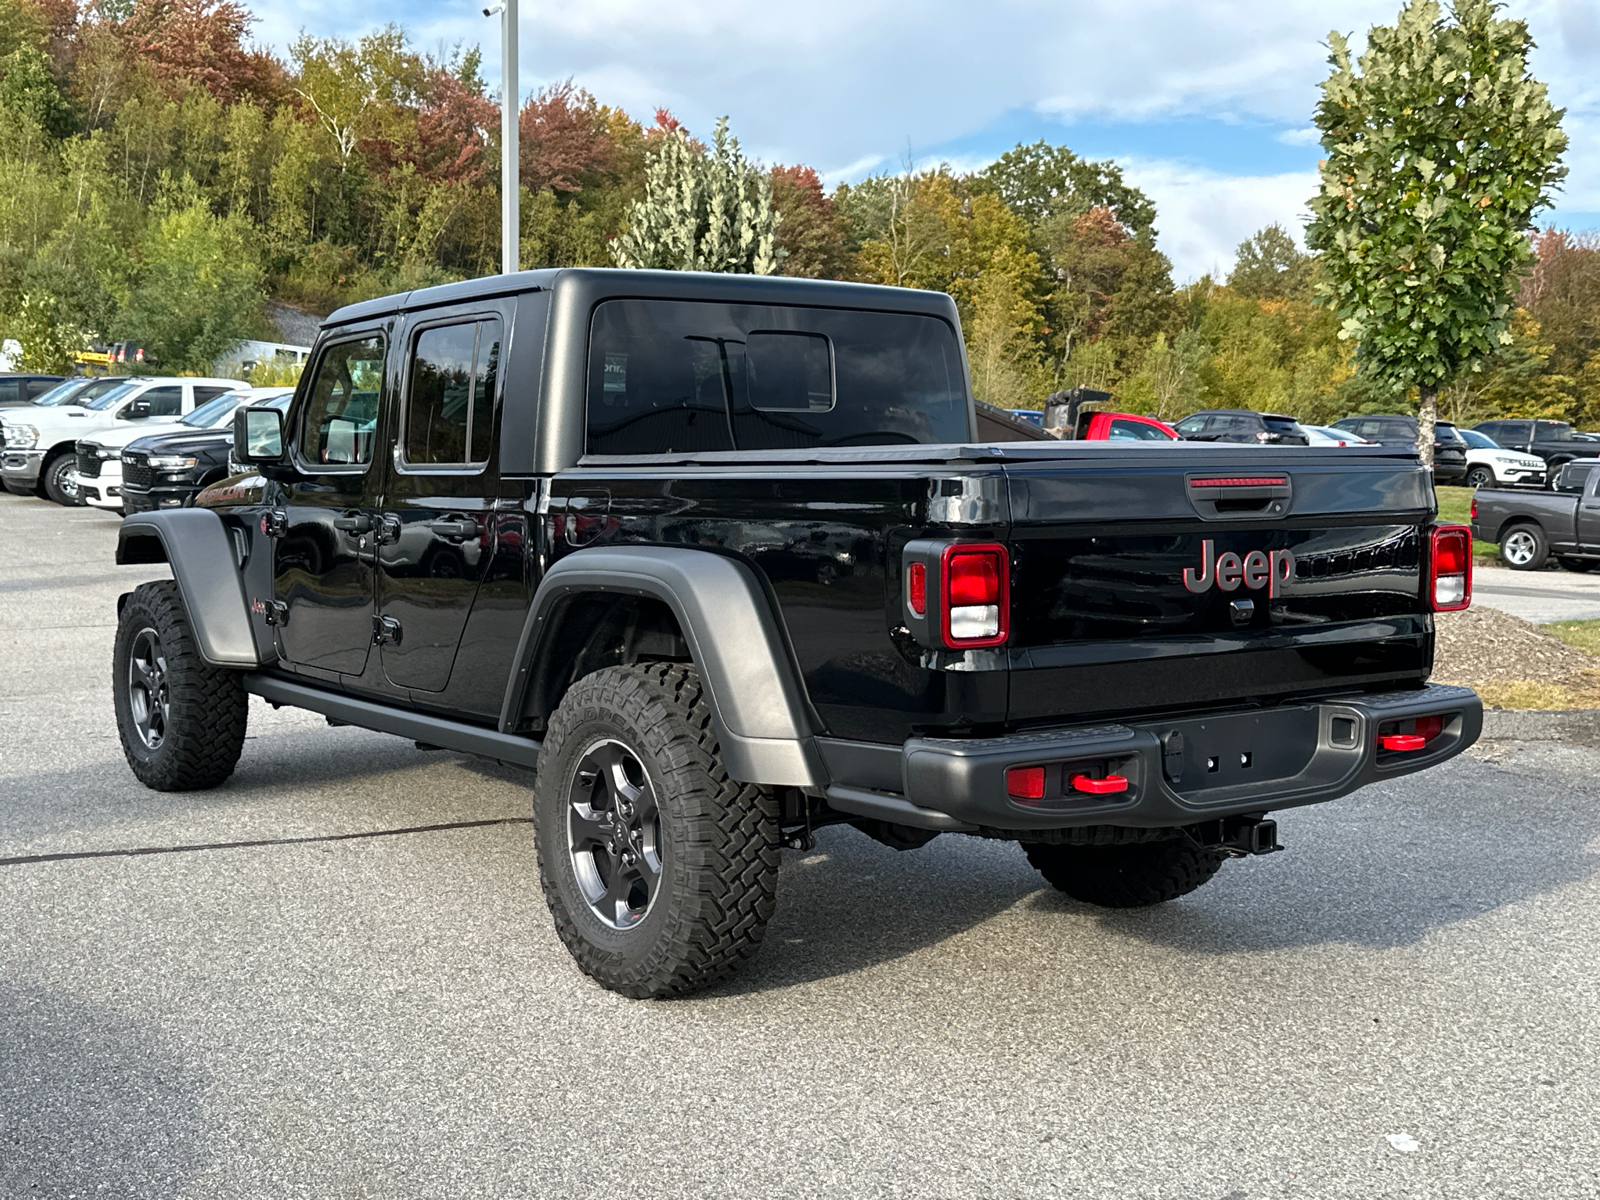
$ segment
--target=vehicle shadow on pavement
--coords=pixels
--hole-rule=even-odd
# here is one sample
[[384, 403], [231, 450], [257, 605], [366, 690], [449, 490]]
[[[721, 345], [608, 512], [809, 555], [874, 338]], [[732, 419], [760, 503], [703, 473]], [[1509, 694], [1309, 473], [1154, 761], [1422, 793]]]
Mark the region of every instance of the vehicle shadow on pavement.
[[[1592, 878], [1600, 869], [1600, 855], [1589, 848], [1600, 835], [1600, 809], [1589, 803], [1559, 804], [1559, 814], [1534, 802], [1509, 807], [1498, 794], [1491, 803], [1441, 787], [1437, 798], [1421, 801], [1400, 789], [1342, 809], [1284, 814], [1286, 853], [1225, 864], [1219, 876], [1199, 891], [1171, 903], [1144, 910], [1097, 910], [1051, 890], [1032, 899], [1033, 911], [1092, 913], [1103, 928], [1161, 945], [1201, 953], [1231, 954], [1339, 943], [1383, 949], [1410, 946], [1439, 930]], [[1439, 808], [1455, 807], [1449, 822], [1439, 821]], [[1536, 781], [1523, 777], [1530, 793], [1539, 794]]]
[[91, 1004], [49, 988], [12, 979], [0, 982], [0, 1194], [7, 1196], [173, 1196], [211, 1159], [215, 1126], [200, 1104], [208, 1083], [157, 1028], [125, 1018], [110, 1007]]
[[759, 954], [742, 974], [713, 994], [732, 995], [764, 991], [839, 977], [898, 959], [967, 931], [1017, 904], [1043, 883], [1013, 844], [946, 835], [920, 850], [902, 852], [880, 845], [853, 829], [835, 826], [817, 832], [818, 847], [809, 854], [786, 851], [779, 881], [778, 905]]

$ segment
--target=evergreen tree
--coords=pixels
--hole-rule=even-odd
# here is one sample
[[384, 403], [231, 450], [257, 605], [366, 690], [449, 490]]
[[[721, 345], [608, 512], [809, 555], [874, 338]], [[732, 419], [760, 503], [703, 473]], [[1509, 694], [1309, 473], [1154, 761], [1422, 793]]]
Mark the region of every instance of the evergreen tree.
[[725, 117], [718, 120], [710, 150], [697, 148], [684, 129], [666, 133], [653, 155], [646, 176], [646, 195], [630, 207], [629, 228], [612, 243], [613, 260], [621, 267], [773, 274], [778, 266], [776, 235], [778, 223], [769, 175], [745, 159]]

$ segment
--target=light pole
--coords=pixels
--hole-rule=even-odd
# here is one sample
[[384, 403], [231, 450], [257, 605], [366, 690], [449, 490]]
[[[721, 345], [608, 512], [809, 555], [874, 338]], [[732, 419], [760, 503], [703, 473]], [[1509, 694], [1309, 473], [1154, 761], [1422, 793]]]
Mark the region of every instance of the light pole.
[[502, 267], [502, 273], [513, 273], [519, 269], [520, 246], [518, 117], [519, 113], [517, 0], [499, 0], [483, 10], [485, 17], [500, 13], [502, 20]]

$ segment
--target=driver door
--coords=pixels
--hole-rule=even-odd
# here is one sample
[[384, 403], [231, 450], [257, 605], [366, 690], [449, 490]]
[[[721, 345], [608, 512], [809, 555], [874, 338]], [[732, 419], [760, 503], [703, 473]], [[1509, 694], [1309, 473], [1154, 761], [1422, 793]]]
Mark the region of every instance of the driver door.
[[324, 345], [312, 369], [311, 380], [289, 418], [293, 474], [285, 483], [274, 558], [274, 595], [280, 654], [286, 662], [307, 673], [358, 676], [364, 671], [373, 640], [378, 472], [373, 462], [386, 412], [388, 335], [383, 327], [352, 332]]

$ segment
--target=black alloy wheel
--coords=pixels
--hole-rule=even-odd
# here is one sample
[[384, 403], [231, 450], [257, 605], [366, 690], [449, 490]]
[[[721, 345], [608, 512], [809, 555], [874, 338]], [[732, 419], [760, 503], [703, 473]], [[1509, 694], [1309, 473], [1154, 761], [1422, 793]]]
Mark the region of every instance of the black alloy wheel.
[[567, 817], [569, 852], [577, 886], [595, 917], [615, 930], [628, 930], [647, 915], [659, 892], [662, 875], [662, 843], [659, 812], [652, 784], [638, 756], [619, 740], [607, 738], [595, 742], [577, 763], [568, 790]]
[[153, 752], [159, 750], [164, 741], [170, 717], [170, 699], [167, 675], [167, 660], [160, 636], [153, 627], [145, 626], [134, 635], [128, 653], [127, 687], [130, 716], [134, 730], [145, 748]]
[[177, 584], [169, 579], [142, 584], [121, 604], [113, 652], [113, 697], [119, 736], [127, 762], [138, 780], [156, 791], [179, 791], [209, 788], [222, 783], [233, 771], [242, 751], [249, 714], [242, 672], [211, 666], [202, 659]]
[[723, 766], [707, 696], [695, 667], [677, 662], [605, 668], [573, 682], [548, 722], [533, 792], [534, 829], [541, 885], [558, 934], [580, 969], [611, 991], [634, 998], [655, 998], [694, 992], [731, 977], [757, 952], [775, 905], [780, 843], [777, 803], [774, 792], [734, 780]]
[[1491, 469], [1486, 466], [1476, 465], [1468, 472], [1465, 481], [1465, 485], [1474, 489], [1494, 486], [1495, 478]]

